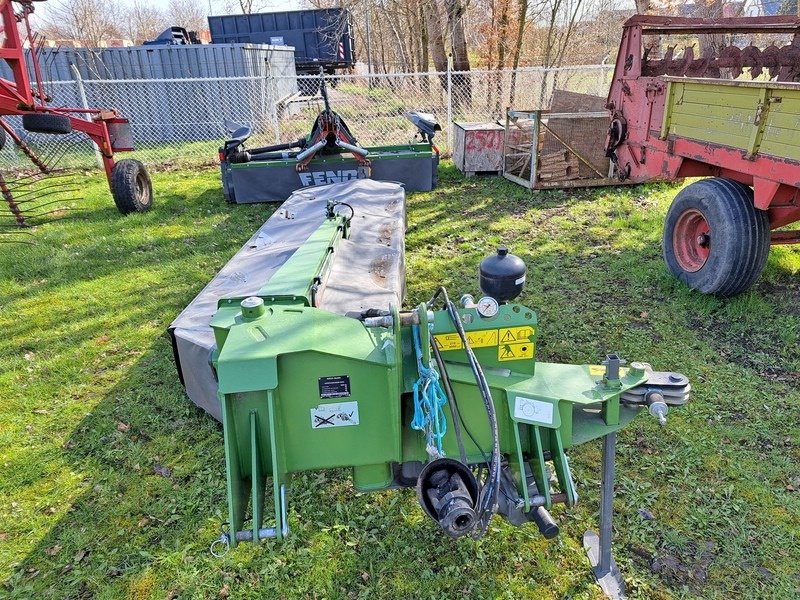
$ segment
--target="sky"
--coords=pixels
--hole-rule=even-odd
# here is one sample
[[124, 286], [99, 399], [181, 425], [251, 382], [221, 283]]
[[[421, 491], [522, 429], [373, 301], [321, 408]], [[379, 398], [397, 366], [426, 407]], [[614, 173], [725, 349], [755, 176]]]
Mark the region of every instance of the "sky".
[[[304, 7], [304, 0], [256, 0], [259, 8], [259, 12], [269, 12], [285, 10], [296, 10]], [[196, 0], [209, 8], [209, 14], [219, 15], [229, 13], [225, 10], [226, 0]], [[71, 0], [51, 0], [48, 2], [36, 2], [34, 6], [36, 16], [46, 16], [48, 5], [56, 4], [60, 2], [68, 2]], [[169, 5], [169, 0], [144, 0], [145, 3], [166, 12]], [[119, 0], [121, 4], [131, 4], [133, 0]], [[166, 27], [175, 24], [165, 24]]]

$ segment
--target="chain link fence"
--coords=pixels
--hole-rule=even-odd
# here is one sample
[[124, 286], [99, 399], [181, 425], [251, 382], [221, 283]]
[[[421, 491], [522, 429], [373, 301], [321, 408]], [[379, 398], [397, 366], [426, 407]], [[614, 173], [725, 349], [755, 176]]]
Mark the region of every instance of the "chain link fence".
[[[319, 111], [323, 108], [317, 77], [270, 74], [265, 76], [152, 79], [83, 80], [61, 81], [45, 84], [53, 105], [83, 107], [114, 108], [131, 120], [137, 149], [132, 156], [155, 168], [164, 165], [201, 165], [216, 163], [219, 146], [235, 123], [252, 127], [251, 147], [292, 140], [308, 134]], [[504, 121], [506, 107], [529, 110], [547, 109], [555, 89], [605, 96], [614, 70], [610, 64], [553, 69], [525, 68], [514, 70], [475, 70], [467, 72], [440, 72], [358, 75], [340, 75], [326, 78], [331, 107], [341, 115], [361, 145], [405, 144], [414, 138], [415, 128], [404, 116], [410, 110], [433, 113], [443, 128], [434, 141], [446, 156], [452, 151], [452, 121]], [[25, 133], [18, 118], [5, 118], [33, 148], [63, 166], [88, 166], [96, 162], [92, 144], [75, 133], [65, 137]], [[24, 169], [30, 162], [10, 141], [0, 152], [0, 163], [11, 169]]]

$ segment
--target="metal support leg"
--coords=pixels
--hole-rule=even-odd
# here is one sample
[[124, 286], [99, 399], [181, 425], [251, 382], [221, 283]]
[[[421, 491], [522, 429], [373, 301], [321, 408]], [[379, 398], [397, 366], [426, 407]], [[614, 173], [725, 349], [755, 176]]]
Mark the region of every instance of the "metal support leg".
[[603, 592], [608, 598], [619, 599], [624, 598], [624, 583], [620, 572], [613, 559], [612, 552], [612, 521], [615, 471], [615, 455], [616, 431], [606, 435], [603, 439], [602, 474], [600, 510], [600, 534], [590, 531], [585, 532], [583, 542], [596, 578]]

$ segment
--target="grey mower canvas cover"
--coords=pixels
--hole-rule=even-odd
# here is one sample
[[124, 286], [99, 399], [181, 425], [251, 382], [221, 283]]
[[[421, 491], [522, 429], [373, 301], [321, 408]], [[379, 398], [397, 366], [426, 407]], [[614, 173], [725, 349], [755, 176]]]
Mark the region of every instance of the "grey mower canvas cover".
[[379, 152], [373, 160], [370, 169], [359, 166], [355, 159], [342, 158], [338, 155], [332, 158], [320, 157], [313, 159], [305, 171], [298, 173], [294, 164], [282, 164], [286, 161], [255, 161], [248, 163], [233, 165], [223, 160], [220, 166], [224, 197], [227, 201], [239, 204], [279, 201], [287, 199], [294, 191], [308, 187], [368, 178], [375, 180], [401, 183], [407, 192], [430, 191], [438, 184], [438, 156], [407, 149], [390, 152]]
[[216, 381], [208, 360], [215, 341], [209, 324], [216, 311], [218, 300], [227, 297], [241, 297], [256, 294], [287, 260], [323, 222], [328, 200], [347, 202], [354, 210], [349, 238], [340, 242], [319, 296], [319, 308], [338, 314], [370, 308], [388, 308], [390, 304], [401, 306], [405, 293], [405, 191], [399, 183], [361, 179], [348, 182], [304, 189], [293, 193], [254, 234], [170, 325], [174, 354], [180, 378], [190, 399], [217, 419], [221, 420]]

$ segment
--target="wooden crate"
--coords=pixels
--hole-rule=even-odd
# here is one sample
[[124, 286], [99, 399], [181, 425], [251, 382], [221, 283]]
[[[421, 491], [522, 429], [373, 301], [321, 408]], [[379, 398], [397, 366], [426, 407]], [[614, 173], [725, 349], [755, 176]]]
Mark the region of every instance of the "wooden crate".
[[468, 177], [481, 173], [501, 174], [503, 167], [503, 142], [505, 128], [495, 123], [454, 122], [454, 140], [453, 159], [457, 168]]
[[531, 189], [586, 187], [602, 185], [616, 185], [620, 183], [612, 176], [609, 159], [605, 155], [603, 148], [609, 118], [607, 111], [564, 113], [555, 113], [548, 111], [517, 111], [509, 110], [507, 114], [504, 150], [504, 177]]

